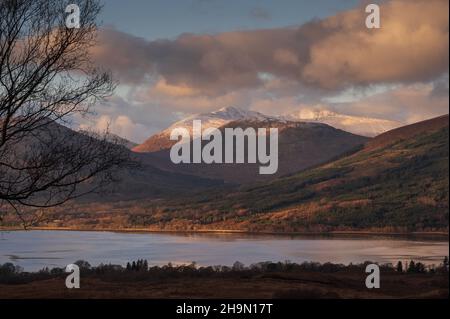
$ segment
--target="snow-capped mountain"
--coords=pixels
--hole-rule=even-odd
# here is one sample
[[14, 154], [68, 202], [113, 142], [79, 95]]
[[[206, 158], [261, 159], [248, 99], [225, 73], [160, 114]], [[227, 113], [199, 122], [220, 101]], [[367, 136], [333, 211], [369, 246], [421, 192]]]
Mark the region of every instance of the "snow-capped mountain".
[[202, 120], [202, 130], [213, 127], [219, 128], [236, 121], [257, 122], [263, 123], [265, 122], [290, 123], [302, 122], [313, 123], [322, 123], [347, 132], [367, 137], [373, 137], [385, 132], [396, 128], [403, 125], [398, 122], [380, 119], [339, 114], [328, 110], [302, 110], [296, 113], [286, 116], [270, 116], [254, 111], [245, 110], [235, 107], [226, 107], [214, 112], [198, 114], [193, 115], [175, 123], [168, 128], [151, 137], [142, 144], [133, 148], [133, 151], [143, 153], [153, 152], [169, 148], [175, 143], [170, 140], [170, 135], [173, 129], [178, 128], [186, 128], [192, 133], [193, 120]]
[[[282, 117], [267, 116], [258, 112], [243, 110], [233, 107], [229, 107], [210, 113], [194, 115], [176, 123], [167, 129], [153, 136], [142, 144], [134, 148], [133, 152], [146, 153], [141, 156], [143, 161], [162, 170], [206, 178], [217, 179], [232, 183], [239, 183], [255, 182], [297, 172], [328, 161], [366, 143], [368, 138], [336, 129], [328, 125], [320, 123], [293, 121]], [[222, 130], [227, 127], [231, 128], [240, 127], [245, 128], [249, 127], [256, 128], [278, 128], [279, 137], [278, 154], [278, 172], [274, 175], [259, 175], [259, 163], [232, 164], [219, 163], [212, 165], [201, 163], [196, 165], [182, 164], [173, 164], [170, 158], [170, 149], [176, 142], [169, 139], [172, 129], [183, 127], [191, 132], [194, 120], [202, 120], [202, 129], [214, 127]]]
[[175, 128], [186, 128], [192, 131], [192, 125], [194, 120], [202, 120], [202, 128], [205, 129], [212, 127], [217, 128], [221, 127], [231, 122], [236, 121], [244, 120], [249, 121], [275, 121], [279, 120], [278, 118], [265, 115], [261, 113], [253, 111], [244, 110], [239, 108], [233, 107], [226, 107], [216, 111], [212, 112], [193, 115], [186, 118], [180, 121], [175, 123], [163, 132], [170, 134], [171, 130]]
[[142, 144], [135, 147], [132, 151], [139, 152], [151, 152], [160, 150], [172, 145], [174, 142], [169, 140], [171, 132], [176, 128], [186, 128], [192, 133], [193, 120], [202, 120], [202, 129], [204, 130], [208, 128], [219, 128], [235, 121], [263, 122], [278, 121], [284, 121], [279, 118], [268, 116], [258, 112], [245, 110], [234, 107], [226, 107], [210, 113], [195, 114], [175, 123], [168, 128], [151, 137]]
[[291, 121], [310, 122], [314, 122], [327, 124], [335, 128], [343, 130], [351, 133], [368, 137], [373, 137], [396, 128], [405, 125], [399, 122], [381, 119], [365, 117], [361, 117], [341, 114], [328, 110], [303, 110], [285, 117]]

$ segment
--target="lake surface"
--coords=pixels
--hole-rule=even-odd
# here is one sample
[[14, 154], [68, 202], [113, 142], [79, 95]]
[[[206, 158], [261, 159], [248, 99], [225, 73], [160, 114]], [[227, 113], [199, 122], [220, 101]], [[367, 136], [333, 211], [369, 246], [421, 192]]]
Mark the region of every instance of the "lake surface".
[[141, 233], [90, 232], [68, 231], [0, 231], [0, 263], [11, 262], [22, 267], [27, 271], [34, 271], [47, 267], [62, 267], [81, 259], [88, 261], [92, 265], [107, 263], [124, 265], [129, 261], [140, 259], [147, 259], [150, 265], [162, 265], [171, 262], [175, 264], [183, 264], [195, 261], [200, 266], [215, 265], [232, 265], [236, 260], [248, 265], [254, 263], [268, 261], [288, 261], [300, 263], [306, 261], [342, 263], [346, 264], [363, 262], [368, 260], [381, 263], [395, 263], [412, 259], [427, 264], [439, 264], [449, 252], [449, 243], [445, 238], [435, 239], [378, 236], [374, 237], [351, 236], [335, 236], [331, 237], [315, 236], [282, 236], [231, 234], [185, 234]]

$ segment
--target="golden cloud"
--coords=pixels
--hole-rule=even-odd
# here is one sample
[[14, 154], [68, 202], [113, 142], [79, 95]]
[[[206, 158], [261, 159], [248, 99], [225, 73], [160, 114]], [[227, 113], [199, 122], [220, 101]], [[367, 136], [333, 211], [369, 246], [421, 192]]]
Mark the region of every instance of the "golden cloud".
[[164, 82], [158, 82], [157, 87], [168, 94], [189, 95], [194, 94], [214, 96], [245, 88], [258, 88], [265, 85], [258, 75], [265, 72], [283, 80], [323, 89], [336, 90], [351, 86], [361, 86], [384, 83], [408, 83], [428, 81], [448, 72], [449, 32], [448, 0], [390, 0], [381, 5], [381, 29], [366, 29], [365, 24], [366, 13], [363, 6], [318, 21], [314, 21], [298, 27], [223, 33], [214, 35], [199, 35], [185, 34], [173, 40], [146, 41], [118, 31], [109, 29], [102, 32], [99, 47], [93, 51], [98, 62], [112, 69], [124, 83], [138, 83], [150, 77], [162, 78]]

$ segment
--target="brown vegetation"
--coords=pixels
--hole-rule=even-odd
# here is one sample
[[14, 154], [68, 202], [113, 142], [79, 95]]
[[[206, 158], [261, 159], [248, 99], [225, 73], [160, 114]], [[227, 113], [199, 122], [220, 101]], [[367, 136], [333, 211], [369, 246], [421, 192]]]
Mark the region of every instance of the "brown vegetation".
[[[134, 269], [130, 264], [125, 270], [119, 266], [104, 265], [93, 269], [82, 268], [81, 289], [67, 289], [64, 282], [66, 274], [61, 270], [46, 271], [39, 273], [12, 276], [8, 279], [0, 275], [0, 298], [164, 298], [218, 298], [267, 299], [271, 298], [308, 299], [331, 299], [348, 298], [355, 299], [390, 298], [448, 298], [448, 272], [441, 267], [428, 272], [418, 264], [404, 272], [389, 266], [381, 266], [381, 288], [369, 290], [365, 285], [365, 265], [356, 265], [344, 266], [340, 265], [307, 263], [300, 265], [284, 263], [261, 263], [248, 268], [237, 262], [233, 267], [208, 267], [196, 268], [194, 264], [183, 266], [148, 267], [143, 262], [138, 269], [133, 262]], [[210, 289], [213, 287], [220, 287], [220, 289]]]

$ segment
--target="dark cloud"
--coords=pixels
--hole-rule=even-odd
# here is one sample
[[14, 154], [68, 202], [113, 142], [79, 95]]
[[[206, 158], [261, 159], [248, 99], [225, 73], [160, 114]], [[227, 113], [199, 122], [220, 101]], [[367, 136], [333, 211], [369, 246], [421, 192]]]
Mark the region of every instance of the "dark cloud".
[[296, 28], [285, 28], [224, 33], [212, 35], [185, 34], [173, 40], [161, 40], [149, 42], [114, 30], [104, 30], [101, 35], [99, 47], [95, 51], [95, 55], [102, 64], [116, 71], [123, 82], [139, 83], [149, 76], [164, 81], [165, 87], [178, 94], [182, 92], [213, 96], [221, 95], [234, 90], [261, 88], [269, 76], [308, 86], [331, 90], [336, 90], [351, 86], [361, 86], [384, 83], [412, 83], [433, 80], [448, 71], [449, 40], [448, 0], [393, 0], [384, 3], [381, 8], [382, 28], [378, 30], [366, 30], [364, 6], [322, 20], [314, 21]]
[[152, 65], [148, 50], [149, 46], [149, 42], [144, 39], [127, 34], [111, 28], [107, 29], [103, 29], [99, 34], [98, 42], [99, 44], [92, 49], [92, 53], [98, 65], [113, 71], [115, 76], [125, 83], [130, 83], [134, 84], [141, 83], [146, 77], [152, 73]]

